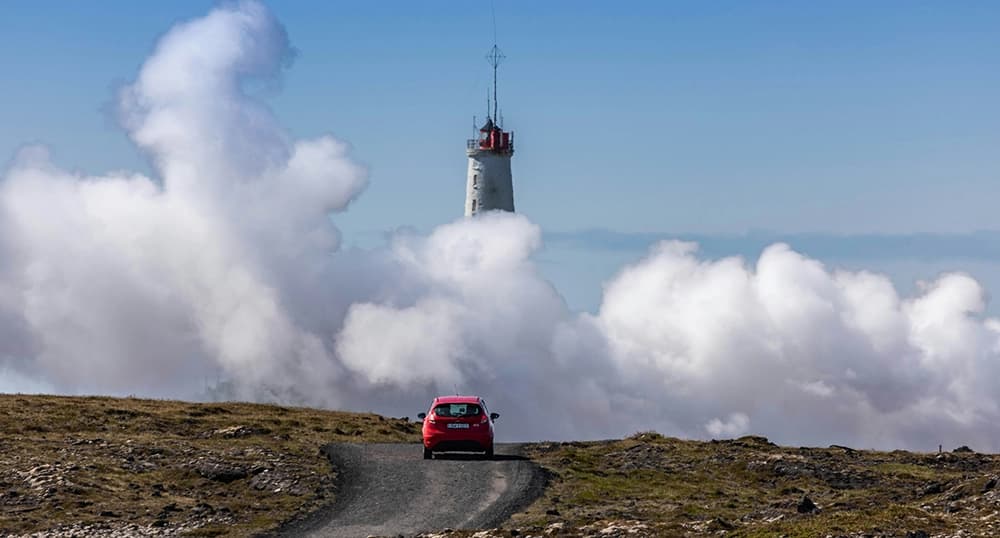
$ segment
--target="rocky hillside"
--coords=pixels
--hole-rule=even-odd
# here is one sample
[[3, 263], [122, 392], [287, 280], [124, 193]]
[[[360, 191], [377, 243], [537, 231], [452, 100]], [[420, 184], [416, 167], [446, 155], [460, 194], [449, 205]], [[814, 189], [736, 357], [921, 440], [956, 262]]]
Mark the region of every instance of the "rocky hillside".
[[[331, 502], [336, 472], [318, 448], [333, 441], [418, 442], [419, 424], [404, 419], [253, 404], [205, 404], [127, 399], [0, 395], [0, 536], [140, 536], [144, 535], [245, 536], [269, 530]], [[979, 454], [963, 447], [943, 453], [879, 452], [836, 446], [821, 448], [777, 446], [760, 437], [704, 442], [667, 438], [651, 432], [616, 441], [533, 444], [526, 453], [549, 472], [549, 485], [543, 497], [500, 529], [477, 531], [442, 530], [425, 536], [450, 537], [568, 536], [633, 537], [656, 536], [857, 537], [1000, 536], [1000, 456]]]
[[208, 404], [132, 399], [0, 395], [0, 535], [61, 536], [140, 536], [144, 535], [243, 536], [271, 529], [331, 501], [335, 474], [318, 447], [332, 441], [419, 442], [419, 424], [403, 419], [389, 419], [379, 416], [239, 403]]
[[547, 493], [526, 513], [518, 514], [510, 524], [519, 528], [518, 534], [593, 536], [716, 536], [859, 537], [1000, 536], [1000, 456], [975, 453], [964, 446], [945, 453], [879, 452], [832, 446], [827, 448], [779, 447], [758, 436], [733, 440], [704, 442], [666, 438], [654, 433], [643, 433], [621, 441], [582, 443], [550, 443], [534, 445], [530, 455], [553, 475]]

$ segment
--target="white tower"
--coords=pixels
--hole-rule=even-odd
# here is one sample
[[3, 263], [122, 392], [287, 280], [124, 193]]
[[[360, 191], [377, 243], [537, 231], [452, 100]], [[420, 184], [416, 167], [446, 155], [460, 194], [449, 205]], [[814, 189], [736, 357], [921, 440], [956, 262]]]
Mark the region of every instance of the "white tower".
[[497, 67], [504, 56], [495, 44], [487, 57], [494, 70], [493, 107], [492, 114], [488, 116], [486, 122], [479, 130], [479, 138], [467, 140], [467, 155], [469, 159], [464, 216], [472, 216], [484, 211], [495, 210], [514, 211], [511, 159], [514, 151], [513, 132], [504, 131], [494, 120], [497, 116]]

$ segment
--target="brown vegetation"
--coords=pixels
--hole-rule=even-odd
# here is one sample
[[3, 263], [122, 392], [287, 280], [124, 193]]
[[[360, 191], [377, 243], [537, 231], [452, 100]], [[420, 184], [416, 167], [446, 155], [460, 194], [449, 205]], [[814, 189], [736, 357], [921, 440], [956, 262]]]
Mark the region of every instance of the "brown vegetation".
[[330, 502], [335, 474], [318, 448], [329, 442], [419, 442], [419, 424], [372, 415], [242, 403], [201, 404], [172, 401], [78, 397], [0, 395], [0, 535], [60, 530], [105, 535], [117, 532], [129, 535], [181, 534], [242, 536], [270, 529]]
[[[38, 532], [137, 535], [173, 534], [242, 536], [267, 531], [332, 501], [335, 472], [318, 448], [330, 442], [419, 442], [419, 423], [377, 416], [243, 403], [205, 404], [133, 399], [0, 395], [0, 535]], [[963, 450], [940, 453], [884, 452], [838, 448], [779, 447], [760, 437], [706, 442], [671, 439], [649, 432], [616, 441], [533, 444], [526, 447], [526, 453], [552, 476], [545, 494], [525, 512], [515, 515], [504, 530], [442, 532], [437, 536], [503, 536], [522, 535], [589, 536], [852, 536], [1000, 536], [1000, 457]]]
[[[621, 441], [576, 443], [545, 443], [531, 446], [528, 454], [552, 473], [549, 489], [526, 513], [516, 515], [511, 525], [542, 531], [558, 523], [552, 534], [621, 536], [738, 536], [743, 537], [896, 536], [917, 538], [931, 536], [1000, 536], [1000, 491], [996, 488], [1000, 470], [1000, 457], [963, 450], [934, 454], [856, 450], [845, 447], [793, 448], [776, 446], [761, 437], [705, 442], [666, 438], [654, 433], [642, 433]], [[620, 531], [606, 530], [617, 525]]]

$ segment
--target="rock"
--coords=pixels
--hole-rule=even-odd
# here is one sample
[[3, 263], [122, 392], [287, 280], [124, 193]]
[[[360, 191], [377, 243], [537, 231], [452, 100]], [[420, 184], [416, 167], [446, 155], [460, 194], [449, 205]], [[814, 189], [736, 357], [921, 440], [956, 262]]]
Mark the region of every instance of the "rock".
[[955, 501], [967, 496], [971, 493], [972, 488], [967, 484], [956, 487], [951, 490], [946, 498], [949, 501]]
[[975, 453], [972, 449], [967, 446], [964, 445], [957, 448], [952, 451], [954, 453]]
[[992, 476], [984, 485], [982, 491], [984, 493], [989, 491], [995, 488], [997, 484], [997, 478]]
[[751, 447], [755, 446], [776, 447], [777, 445], [769, 441], [769, 439], [763, 436], [755, 435], [748, 435], [738, 438], [733, 441], [734, 444]]
[[719, 517], [711, 520], [707, 524], [706, 529], [712, 531], [718, 531], [733, 530], [735, 527], [735, 525], [723, 518]]
[[551, 524], [546, 527], [544, 532], [546, 535], [550, 535], [559, 533], [564, 530], [565, 524], [561, 522], [557, 522]]
[[215, 512], [214, 508], [209, 504], [203, 502], [194, 506], [191, 510], [192, 513], [196, 515], [207, 514], [211, 514]]
[[930, 535], [925, 531], [921, 530], [914, 531], [908, 531], [905, 536], [907, 538], [929, 538]]
[[922, 495], [924, 496], [942, 493], [944, 489], [944, 485], [940, 483], [933, 483], [928, 486], [922, 491]]
[[228, 483], [245, 478], [249, 475], [248, 471], [244, 468], [238, 466], [216, 462], [200, 462], [195, 467], [195, 471], [204, 478], [214, 481]]
[[803, 496], [800, 502], [798, 503], [796, 508], [798, 513], [811, 513], [818, 510], [818, 506], [807, 496]]
[[241, 425], [237, 425], [219, 429], [212, 431], [212, 436], [227, 438], [236, 438], [254, 435], [271, 433], [265, 428], [253, 428]]
[[546, 510], [546, 515], [555, 516], [559, 516], [560, 514], [559, 510], [553, 509], [550, 509]]

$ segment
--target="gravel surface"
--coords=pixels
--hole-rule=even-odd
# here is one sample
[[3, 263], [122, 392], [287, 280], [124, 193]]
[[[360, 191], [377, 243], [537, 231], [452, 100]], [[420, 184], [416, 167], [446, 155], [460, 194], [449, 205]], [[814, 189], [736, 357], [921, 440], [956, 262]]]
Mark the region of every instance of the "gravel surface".
[[339, 537], [398, 536], [445, 529], [478, 529], [498, 526], [516, 511], [526, 506], [541, 494], [545, 485], [545, 475], [538, 466], [521, 456], [521, 446], [514, 444], [496, 444], [496, 457], [492, 461], [473, 454], [436, 454], [434, 460], [422, 460], [422, 447], [418, 444], [332, 444], [322, 448], [339, 472], [335, 504], [306, 520], [285, 528], [281, 536]]

